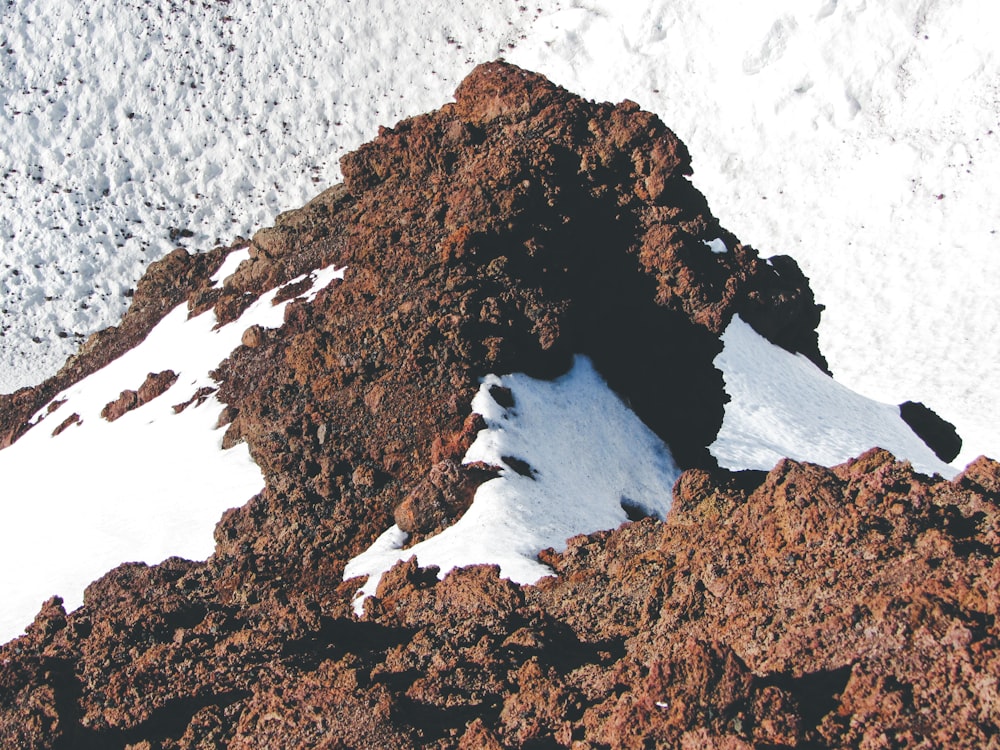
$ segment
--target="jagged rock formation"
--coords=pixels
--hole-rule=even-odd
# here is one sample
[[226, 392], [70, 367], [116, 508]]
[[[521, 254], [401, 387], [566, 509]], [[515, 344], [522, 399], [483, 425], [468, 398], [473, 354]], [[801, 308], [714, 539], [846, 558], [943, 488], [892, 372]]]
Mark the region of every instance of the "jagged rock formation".
[[[47, 603], [26, 636], [0, 648], [0, 745], [15, 747], [428, 747], [871, 746], [924, 743], [981, 746], [998, 729], [997, 568], [1000, 466], [983, 458], [953, 482], [923, 477], [878, 450], [833, 470], [785, 461], [768, 474], [722, 472], [707, 451], [721, 423], [725, 393], [712, 361], [720, 348], [718, 335], [737, 312], [768, 339], [825, 367], [814, 335], [820, 309], [791, 258], [763, 259], [722, 229], [690, 182], [687, 150], [658, 119], [628, 102], [615, 106], [584, 101], [530, 73], [497, 62], [477, 68], [456, 92], [456, 102], [388, 130], [342, 162], [345, 181], [253, 237], [250, 259], [218, 290], [208, 281], [227, 251], [167, 257], [141, 282], [122, 326], [95, 339], [55, 380], [0, 401], [0, 437], [9, 444], [56, 392], [124, 351], [177, 302], [231, 321], [263, 292], [331, 263], [348, 266], [347, 280], [289, 306], [282, 329], [251, 328], [217, 372], [229, 444], [244, 440], [266, 476], [266, 490], [219, 521], [216, 554], [204, 564], [173, 559], [157, 566], [123, 565], [88, 588], [83, 607], [68, 616], [57, 599]], [[356, 582], [340, 582], [345, 564], [396, 518], [417, 533], [431, 533], [459, 515], [491, 467], [458, 465], [480, 426], [468, 409], [481, 377], [491, 371], [559, 375], [583, 352], [685, 466], [667, 521], [642, 520], [541, 555], [559, 575], [534, 587], [516, 587], [488, 566], [459, 570], [444, 578], [405, 562], [385, 576], [363, 622], [349, 608]], [[170, 379], [164, 371], [133, 393], [136, 404]], [[108, 415], [133, 404], [128, 391]]]

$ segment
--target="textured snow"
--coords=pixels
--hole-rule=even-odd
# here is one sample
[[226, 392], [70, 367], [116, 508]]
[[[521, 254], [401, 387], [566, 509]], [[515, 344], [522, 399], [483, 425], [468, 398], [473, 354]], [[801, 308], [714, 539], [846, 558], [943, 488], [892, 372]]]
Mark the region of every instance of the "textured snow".
[[3, 290], [0, 347], [0, 393], [31, 384], [54, 372], [91, 331], [117, 322], [144, 267], [178, 245], [203, 251], [271, 224], [278, 212], [298, 207], [339, 178], [339, 157], [377, 134], [377, 127], [441, 105], [476, 61], [498, 58], [516, 42], [534, 18], [512, 1], [466, 3], [297, 0], [194, 3], [121, 0], [33, 0], [0, 4], [0, 275]]
[[[364, 597], [374, 594], [383, 573], [398, 561], [416, 556], [420, 567], [438, 566], [440, 578], [456, 567], [478, 564], [499, 564], [501, 576], [522, 584], [534, 583], [553, 572], [537, 560], [537, 553], [546, 548], [564, 549], [569, 537], [617, 527], [628, 519], [625, 506], [639, 510], [645, 515], [664, 518], [671, 505], [671, 487], [680, 473], [668, 449], [607, 386], [586, 357], [577, 356], [569, 373], [554, 381], [536, 380], [522, 374], [486, 377], [472, 403], [473, 410], [483, 416], [488, 428], [482, 430], [464, 458], [465, 463], [480, 461], [503, 468], [501, 475], [479, 486], [472, 506], [457, 522], [440, 533], [404, 550], [408, 535], [394, 525], [347, 565], [343, 578], [370, 576], [355, 598], [355, 612], [362, 614]], [[510, 388], [515, 406], [505, 409], [489, 395], [491, 385]], [[530, 477], [513, 469], [510, 457], [528, 463]]]
[[[214, 550], [213, 529], [225, 509], [243, 504], [264, 487], [263, 477], [244, 444], [221, 450], [222, 429], [216, 426], [222, 407], [214, 396], [175, 415], [172, 406], [188, 401], [200, 388], [216, 386], [209, 374], [238, 344], [247, 326], [279, 327], [289, 300], [273, 306], [276, 289], [252, 304], [239, 319], [217, 329], [212, 310], [189, 320], [186, 304], [178, 306], [159, 323], [139, 346], [55, 397], [53, 412], [43, 408], [34, 418], [36, 425], [12, 446], [0, 452], [0, 499], [4, 520], [0, 534], [0, 643], [19, 634], [47, 598], [58, 593], [70, 609], [81, 604], [85, 586], [125, 560], [153, 564], [171, 556], [205, 560]], [[149, 373], [172, 369], [180, 377], [165, 393], [111, 423], [100, 417], [101, 409], [126, 389], [137, 390]], [[331, 268], [316, 273], [307, 300], [342, 273]], [[52, 431], [74, 412], [82, 420], [54, 437]]]
[[119, 318], [141, 269], [179, 242], [195, 250], [247, 234], [339, 179], [338, 158], [388, 124], [442, 104], [475, 63], [503, 55], [587, 96], [616, 102], [626, 97], [659, 114], [691, 148], [696, 182], [723, 224], [767, 255], [785, 253], [798, 258], [826, 309], [820, 329], [821, 346], [840, 382], [883, 402], [923, 401], [957, 424], [967, 444], [958, 462], [1000, 450], [995, 380], [1000, 368], [1000, 339], [994, 335], [1000, 301], [1000, 198], [1000, 63], [995, 42], [1000, 6], [988, 0], [930, 0], [914, 3], [844, 0], [678, 1], [558, 0], [389, 3], [383, 0], [147, 4], [114, 0], [37, 0], [0, 7], [0, 277], [3, 289], [0, 347], [0, 391], [8, 391], [53, 372], [84, 335]]
[[917, 471], [951, 478], [957, 473], [955, 468], [939, 460], [901, 418], [898, 405], [880, 403], [852, 391], [829, 377], [802, 355], [794, 355], [768, 342], [737, 316], [723, 334], [724, 348], [713, 363], [724, 373], [725, 389], [731, 400], [726, 404], [723, 424], [710, 452], [725, 468], [769, 470], [783, 457], [829, 466], [841, 463], [875, 446], [885, 448], [901, 460], [909, 460]]

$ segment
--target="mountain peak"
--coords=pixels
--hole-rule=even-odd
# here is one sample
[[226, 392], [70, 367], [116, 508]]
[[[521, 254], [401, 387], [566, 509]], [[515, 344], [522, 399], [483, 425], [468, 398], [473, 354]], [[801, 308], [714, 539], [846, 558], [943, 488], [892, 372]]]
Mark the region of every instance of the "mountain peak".
[[[36, 746], [156, 743], [162, 747], [322, 743], [364, 747], [590, 745], [677, 744], [702, 738], [775, 744], [854, 744], [852, 712], [877, 727], [898, 684], [948, 717], [968, 696], [916, 683], [924, 671], [873, 646], [866, 633], [896, 634], [919, 607], [935, 607], [935, 632], [954, 633], [955, 653], [923, 640], [904, 647], [951, 665], [963, 663], [985, 615], [929, 604], [922, 594], [931, 578], [978, 591], [990, 577], [997, 465], [985, 460], [954, 481], [928, 476], [880, 449], [840, 465], [847, 446], [889, 440], [936, 468], [894, 407], [865, 400], [829, 379], [815, 333], [821, 310], [796, 263], [783, 255], [765, 259], [722, 227], [690, 180], [690, 156], [673, 131], [636, 105], [589, 102], [515, 66], [496, 61], [477, 67], [443, 108], [399, 123], [342, 160], [344, 180], [241, 244], [196, 257], [180, 251], [151, 270], [120, 328], [98, 337], [56, 379], [0, 404], [13, 455], [169, 425], [189, 425], [182, 442], [209, 437], [218, 462], [248, 453], [264, 488], [221, 516], [209, 560], [122, 565], [88, 587], [78, 610], [50, 598], [25, 636], [2, 648], [0, 738]], [[901, 606], [865, 596], [869, 582], [913, 595]], [[166, 479], [188, 468], [165, 447]], [[221, 496], [183, 485], [201, 506]]]

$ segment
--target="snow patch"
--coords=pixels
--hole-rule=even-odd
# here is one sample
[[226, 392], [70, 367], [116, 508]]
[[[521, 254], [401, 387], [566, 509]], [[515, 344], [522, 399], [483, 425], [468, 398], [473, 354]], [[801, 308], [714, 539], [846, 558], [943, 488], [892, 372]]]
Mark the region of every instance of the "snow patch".
[[[670, 508], [672, 487], [680, 472], [666, 446], [609, 388], [587, 358], [578, 355], [570, 372], [555, 381], [543, 381], [520, 374], [485, 377], [471, 407], [484, 417], [488, 428], [480, 432], [464, 459], [466, 463], [481, 461], [502, 467], [501, 475], [480, 485], [471, 508], [450, 528], [408, 549], [402, 549], [408, 535], [393, 525], [364, 552], [351, 560], [344, 571], [344, 579], [369, 576], [353, 602], [357, 613], [362, 615], [364, 598], [373, 595], [383, 574], [398, 561], [415, 556], [422, 567], [438, 566], [441, 579], [453, 568], [478, 564], [497, 564], [502, 576], [520, 584], [531, 584], [553, 572], [537, 560], [537, 553], [546, 548], [564, 549], [568, 537], [616, 527], [628, 520], [627, 509], [663, 519]], [[490, 396], [491, 386], [509, 387], [515, 404], [505, 409]], [[519, 465], [511, 467], [513, 456]]]
[[769, 470], [783, 457], [830, 466], [838, 464], [875, 446], [888, 450], [901, 460], [909, 460], [917, 471], [952, 478], [958, 471], [939, 459], [900, 417], [898, 406], [876, 402], [847, 388], [825, 374], [803, 355], [790, 353], [764, 339], [739, 317], [735, 317], [723, 334], [724, 349], [713, 362], [723, 373], [726, 391], [731, 399], [726, 405], [722, 427], [710, 451], [724, 468]]
[[250, 250], [249, 247], [235, 250], [229, 253], [218, 270], [210, 279], [214, 283], [212, 288], [219, 289], [223, 288], [225, 282], [237, 269], [242, 262], [250, 258]]
[[724, 254], [728, 252], [725, 242], [720, 238], [717, 238], [710, 241], [702, 241], [714, 254]]

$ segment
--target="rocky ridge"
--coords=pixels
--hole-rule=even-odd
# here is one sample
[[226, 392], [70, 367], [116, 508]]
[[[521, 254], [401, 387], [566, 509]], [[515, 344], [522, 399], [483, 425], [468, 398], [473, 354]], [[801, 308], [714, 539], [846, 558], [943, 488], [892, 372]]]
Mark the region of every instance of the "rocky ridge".
[[[251, 329], [217, 372], [228, 446], [244, 440], [266, 476], [266, 490], [219, 521], [216, 553], [207, 561], [121, 566], [87, 588], [83, 607], [67, 615], [57, 598], [47, 603], [27, 634], [0, 649], [0, 745], [15, 747], [311, 747], [986, 746], [1000, 726], [996, 613], [1000, 465], [981, 458], [952, 482], [922, 476], [878, 449], [834, 469], [785, 461], [769, 473], [721, 471], [707, 449], [720, 427], [726, 394], [712, 361], [721, 346], [717, 337], [736, 313], [774, 343], [825, 366], [814, 334], [821, 311], [795, 261], [781, 256], [765, 260], [722, 228], [689, 180], [690, 159], [682, 143], [655, 117], [627, 101], [617, 106], [588, 102], [512, 65], [494, 63], [477, 67], [444, 108], [399, 124], [343, 160], [344, 181], [253, 237], [249, 259], [218, 289], [209, 280], [231, 248], [192, 257], [180, 250], [149, 269], [121, 326], [95, 337], [53, 381], [0, 399], [0, 441], [10, 444], [55, 394], [132, 346], [176, 303], [231, 321], [262, 293], [326, 265], [347, 266], [347, 275], [309, 301], [292, 301], [280, 330]], [[494, 467], [459, 463], [481, 426], [469, 408], [480, 378], [491, 371], [560, 375], [576, 353], [586, 353], [609, 383], [668, 445], [683, 469], [670, 516], [572, 540], [566, 549], [539, 555], [558, 575], [521, 589], [487, 566], [457, 570], [442, 580], [410, 561], [390, 571], [359, 622], [349, 608], [356, 581], [341, 582], [345, 564], [395, 519], [417, 534], [430, 535], [458, 518]], [[173, 373], [154, 373], [107, 407], [111, 416], [156, 397]], [[919, 410], [920, 424], [947, 431]]]

